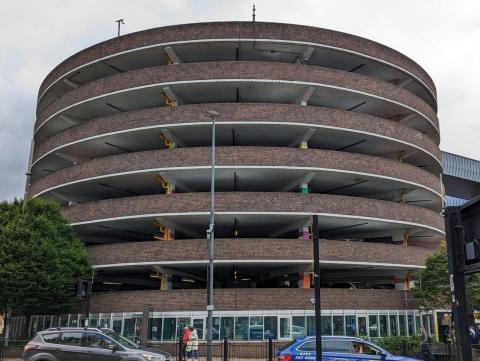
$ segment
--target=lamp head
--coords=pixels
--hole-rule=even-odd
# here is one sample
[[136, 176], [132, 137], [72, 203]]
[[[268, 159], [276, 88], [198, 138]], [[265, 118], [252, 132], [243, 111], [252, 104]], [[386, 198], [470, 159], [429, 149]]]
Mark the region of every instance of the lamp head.
[[208, 111], [207, 110], [207, 114], [210, 115], [208, 116], [212, 118], [217, 117], [219, 116], [219, 112], [212, 110]]

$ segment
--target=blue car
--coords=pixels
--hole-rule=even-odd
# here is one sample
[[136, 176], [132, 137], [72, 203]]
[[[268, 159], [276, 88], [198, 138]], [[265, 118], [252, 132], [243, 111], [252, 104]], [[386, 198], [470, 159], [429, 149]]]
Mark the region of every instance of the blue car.
[[[322, 361], [368, 361], [372, 360], [395, 361], [413, 361], [417, 359], [392, 355], [387, 351], [372, 343], [362, 339], [353, 337], [337, 336], [322, 336]], [[302, 337], [294, 340], [277, 351], [278, 361], [314, 361], [316, 352], [315, 337]]]

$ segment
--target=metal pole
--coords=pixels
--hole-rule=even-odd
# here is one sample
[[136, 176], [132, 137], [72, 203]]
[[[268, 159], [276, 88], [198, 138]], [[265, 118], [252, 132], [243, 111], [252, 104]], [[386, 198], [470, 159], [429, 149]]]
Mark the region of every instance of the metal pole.
[[87, 281], [86, 291], [87, 295], [85, 317], [85, 322], [84, 326], [87, 327], [89, 327], [90, 322], [90, 301], [93, 285], [95, 271], [92, 268], [92, 274], [91, 279], [88, 283]]
[[452, 301], [452, 312], [456, 331], [455, 340], [457, 352], [456, 355], [456, 360], [471, 361], [472, 357], [470, 340], [465, 283], [465, 250], [464, 229], [462, 223], [462, 219], [460, 207], [447, 207], [445, 210], [445, 225], [448, 255], [450, 282]]
[[316, 361], [322, 361], [322, 354], [321, 331], [321, 315], [320, 280], [320, 263], [319, 265], [320, 258], [319, 235], [319, 222], [318, 215], [312, 215], [312, 233], [313, 247], [314, 269], [314, 285], [315, 307], [315, 319], [316, 341]]
[[117, 33], [117, 37], [119, 37], [120, 36], [120, 32], [121, 24], [125, 24], [124, 21], [124, 19], [118, 19], [120, 20], [116, 20], [116, 21], [118, 25]]
[[209, 257], [208, 272], [207, 311], [207, 361], [212, 361], [213, 325], [213, 312], [214, 308], [213, 299], [214, 273], [214, 258], [215, 240], [214, 236], [215, 214], [215, 149], [216, 127], [216, 117], [220, 114], [215, 111], [209, 111], [208, 114], [212, 119], [212, 136], [211, 153], [212, 157], [211, 162], [211, 200], [210, 223], [209, 228], [207, 231], [207, 235], [209, 239]]

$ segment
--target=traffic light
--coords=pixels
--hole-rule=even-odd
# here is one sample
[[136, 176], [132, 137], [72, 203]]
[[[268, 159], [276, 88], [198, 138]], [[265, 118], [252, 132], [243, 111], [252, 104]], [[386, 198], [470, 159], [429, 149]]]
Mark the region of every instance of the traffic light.
[[480, 251], [479, 240], [475, 239], [472, 240], [474, 241], [467, 241], [465, 244], [465, 262], [467, 265], [472, 264], [479, 262], [480, 262]]
[[89, 281], [79, 279], [77, 283], [77, 299], [80, 300], [86, 299], [90, 296], [92, 288], [92, 283]]

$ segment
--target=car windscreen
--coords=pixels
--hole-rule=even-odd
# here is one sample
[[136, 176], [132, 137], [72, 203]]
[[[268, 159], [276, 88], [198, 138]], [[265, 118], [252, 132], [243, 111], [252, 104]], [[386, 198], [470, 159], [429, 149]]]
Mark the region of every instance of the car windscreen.
[[278, 351], [282, 351], [286, 349], [291, 346], [297, 342], [297, 340], [293, 340], [278, 348]]
[[120, 344], [125, 347], [133, 349], [139, 349], [139, 347], [138, 345], [127, 338], [115, 332], [106, 332], [106, 336], [107, 335]]

